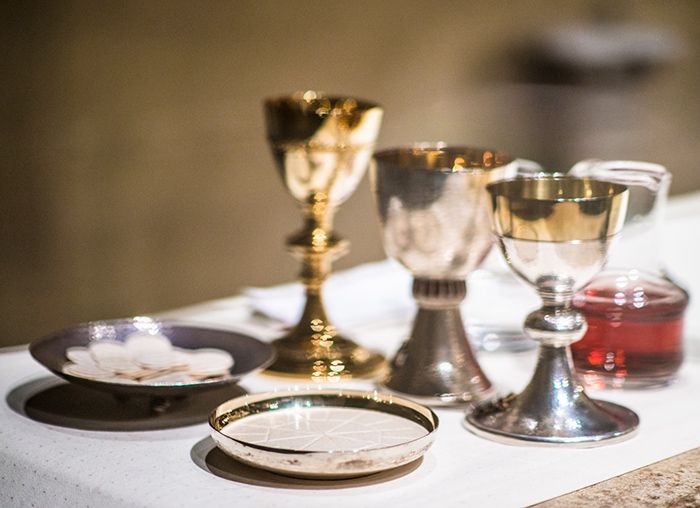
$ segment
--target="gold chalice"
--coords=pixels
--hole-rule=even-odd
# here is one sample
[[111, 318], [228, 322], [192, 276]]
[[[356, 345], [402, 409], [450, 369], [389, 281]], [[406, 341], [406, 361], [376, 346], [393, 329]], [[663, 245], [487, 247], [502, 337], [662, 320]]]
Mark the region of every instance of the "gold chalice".
[[306, 291], [306, 302], [301, 319], [288, 335], [275, 341], [277, 359], [269, 369], [273, 373], [313, 378], [318, 381], [332, 381], [351, 376], [366, 377], [374, 375], [384, 364], [384, 359], [380, 354], [370, 351], [339, 335], [327, 317], [322, 300], [322, 284], [331, 271], [331, 262], [347, 252], [348, 242], [334, 234], [332, 222], [335, 211], [353, 192], [367, 170], [381, 123], [383, 111], [378, 105], [349, 97], [327, 96], [317, 92], [307, 92], [265, 100], [265, 115], [268, 138], [281, 176], [288, 190], [300, 205], [304, 220], [303, 228], [287, 240], [288, 249], [302, 264], [300, 277]]
[[537, 290], [543, 305], [527, 316], [524, 326], [525, 334], [540, 343], [538, 363], [530, 382], [520, 394], [482, 405], [467, 416], [465, 425], [475, 433], [495, 440], [565, 445], [590, 445], [629, 437], [640, 422], [636, 414], [623, 406], [589, 398], [574, 373], [569, 344], [582, 338], [587, 327], [583, 314], [571, 305], [574, 294], [591, 280], [604, 266], [611, 241], [621, 230], [627, 209], [628, 191], [624, 185], [583, 178], [545, 176], [537, 178], [507, 180], [488, 185], [493, 211], [494, 226], [502, 252], [514, 273]]

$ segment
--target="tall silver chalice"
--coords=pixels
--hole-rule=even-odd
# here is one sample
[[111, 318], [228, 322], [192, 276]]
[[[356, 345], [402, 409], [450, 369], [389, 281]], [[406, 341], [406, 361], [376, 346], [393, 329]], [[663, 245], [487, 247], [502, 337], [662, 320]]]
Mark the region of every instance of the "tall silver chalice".
[[367, 170], [381, 123], [383, 111], [378, 105], [349, 97], [334, 97], [311, 91], [265, 100], [265, 115], [268, 138], [281, 176], [288, 190], [300, 205], [304, 219], [304, 227], [287, 240], [288, 250], [303, 263], [300, 277], [306, 289], [306, 302], [301, 319], [288, 335], [274, 342], [278, 357], [269, 370], [274, 373], [311, 378], [318, 381], [331, 381], [351, 376], [366, 377], [374, 375], [386, 363], [381, 355], [363, 348], [338, 333], [327, 317], [322, 300], [322, 284], [330, 273], [332, 261], [348, 252], [348, 242], [334, 234], [332, 223], [335, 211], [353, 192]]
[[569, 345], [583, 337], [587, 327], [584, 316], [571, 305], [574, 293], [587, 284], [604, 265], [611, 240], [621, 230], [627, 209], [628, 191], [624, 185], [595, 180], [560, 176], [517, 179], [493, 183], [487, 187], [492, 199], [493, 221], [502, 253], [515, 274], [537, 289], [542, 301], [542, 307], [528, 315], [524, 325], [525, 334], [540, 343], [538, 363], [529, 384], [520, 394], [482, 405], [466, 416], [465, 425], [475, 433], [494, 440], [548, 444], [593, 446], [601, 442], [629, 437], [639, 424], [638, 416], [627, 408], [608, 402], [590, 399], [573, 373], [572, 360]]
[[383, 381], [384, 388], [430, 405], [448, 405], [482, 400], [492, 395], [491, 385], [476, 360], [467, 338], [459, 307], [466, 294], [465, 277], [483, 261], [493, 244], [489, 214], [489, 197], [485, 187], [487, 183], [517, 174], [517, 165], [508, 156], [495, 151], [439, 144], [431, 145], [426, 144], [381, 151], [375, 154], [371, 177], [383, 230], [383, 242], [387, 254], [402, 263], [414, 275], [413, 294], [419, 306], [410, 336], [392, 360], [389, 373]]

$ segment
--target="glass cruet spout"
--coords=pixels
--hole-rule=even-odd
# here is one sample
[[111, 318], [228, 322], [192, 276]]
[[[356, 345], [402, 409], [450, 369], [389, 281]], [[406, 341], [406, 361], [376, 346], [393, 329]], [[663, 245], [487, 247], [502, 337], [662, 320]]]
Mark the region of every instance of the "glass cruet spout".
[[674, 381], [683, 360], [683, 316], [689, 300], [688, 293], [671, 279], [665, 270], [661, 256], [662, 228], [668, 193], [672, 177], [670, 172], [661, 165], [647, 162], [586, 160], [578, 163], [568, 173], [574, 176], [594, 178], [627, 185], [630, 192], [628, 212], [623, 230], [617, 242], [610, 249], [607, 267], [576, 295], [574, 303], [585, 315], [588, 322], [588, 330], [583, 339], [572, 345], [574, 364], [585, 385], [600, 388], [642, 388], [666, 385]]

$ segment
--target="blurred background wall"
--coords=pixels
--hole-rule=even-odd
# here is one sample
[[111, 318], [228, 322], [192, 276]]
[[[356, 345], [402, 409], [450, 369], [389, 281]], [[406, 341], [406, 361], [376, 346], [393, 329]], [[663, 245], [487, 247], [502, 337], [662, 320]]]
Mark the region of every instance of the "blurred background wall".
[[[265, 141], [261, 102], [264, 97], [310, 88], [376, 100], [386, 108], [379, 148], [426, 139], [493, 147], [561, 169], [588, 157], [640, 159], [665, 163], [674, 174], [674, 194], [700, 189], [700, 98], [700, 4], [697, 0], [596, 2], [568, 0], [494, 1], [205, 1], [64, 1], [5, 1], [2, 7], [1, 111], [2, 119], [0, 210], [2, 217], [0, 344], [22, 343], [74, 322], [155, 312], [236, 293], [243, 287], [269, 285], [294, 279], [298, 266], [284, 250], [283, 241], [302, 221], [278, 178]], [[337, 230], [352, 241], [352, 253], [336, 264], [339, 269], [383, 257], [372, 198], [366, 180], [337, 216]]]

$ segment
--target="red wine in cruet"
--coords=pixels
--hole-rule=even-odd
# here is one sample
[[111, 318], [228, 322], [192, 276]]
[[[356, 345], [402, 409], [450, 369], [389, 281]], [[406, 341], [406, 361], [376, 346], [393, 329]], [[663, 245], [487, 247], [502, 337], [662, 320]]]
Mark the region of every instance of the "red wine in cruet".
[[585, 384], [595, 387], [643, 387], [668, 384], [674, 380], [683, 360], [683, 315], [688, 303], [688, 293], [664, 277], [646, 276], [633, 272], [605, 273], [597, 278], [575, 297], [574, 303], [586, 316], [588, 329], [583, 339], [572, 344], [572, 352], [575, 366]]

